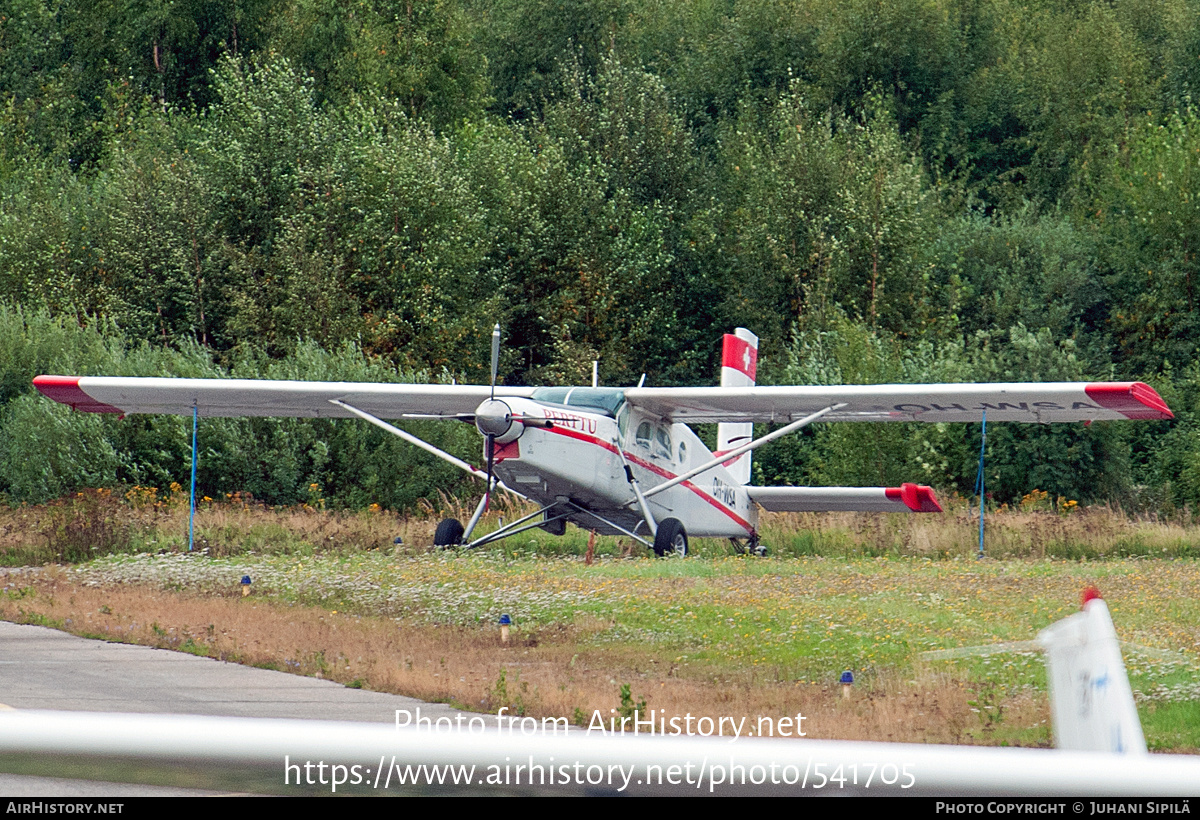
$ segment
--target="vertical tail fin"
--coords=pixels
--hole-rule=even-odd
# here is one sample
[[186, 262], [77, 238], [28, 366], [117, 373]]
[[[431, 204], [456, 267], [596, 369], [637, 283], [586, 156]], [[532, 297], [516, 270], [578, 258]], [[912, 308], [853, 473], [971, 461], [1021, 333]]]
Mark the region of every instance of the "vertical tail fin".
[[[749, 387], [755, 384], [758, 342], [758, 337], [745, 328], [737, 328], [734, 334], [724, 334], [720, 386], [725, 387]], [[749, 423], [719, 423], [717, 455], [749, 442], [753, 436], [753, 425]], [[751, 453], [747, 452], [724, 465], [738, 483], [749, 484], [751, 479]]]
[[1039, 634], [1038, 641], [1045, 648], [1056, 746], [1061, 749], [1144, 755], [1147, 751], [1142, 729], [1120, 652], [1117, 636], [1106, 604], [1093, 587], [1084, 592], [1083, 611], [1053, 624]]

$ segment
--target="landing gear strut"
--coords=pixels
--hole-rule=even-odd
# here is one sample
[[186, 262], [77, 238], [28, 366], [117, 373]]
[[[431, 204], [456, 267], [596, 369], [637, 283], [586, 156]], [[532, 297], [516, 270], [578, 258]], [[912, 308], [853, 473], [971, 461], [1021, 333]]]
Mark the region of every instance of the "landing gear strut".
[[765, 557], [768, 553], [768, 548], [759, 542], [758, 535], [754, 534], [744, 542], [740, 539], [730, 538], [730, 541], [736, 553], [740, 555], [750, 554], [759, 557]]

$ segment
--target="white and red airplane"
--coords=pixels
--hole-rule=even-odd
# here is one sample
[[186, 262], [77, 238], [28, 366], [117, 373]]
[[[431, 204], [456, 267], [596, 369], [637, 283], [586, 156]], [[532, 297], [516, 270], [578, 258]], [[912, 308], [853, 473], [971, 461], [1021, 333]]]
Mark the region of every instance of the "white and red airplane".
[[[476, 547], [536, 527], [561, 535], [568, 521], [600, 534], [624, 534], [652, 548], [658, 555], [686, 554], [689, 536], [731, 538], [739, 548], [758, 552], [757, 510], [937, 512], [941, 509], [930, 487], [907, 483], [898, 488], [751, 486], [750, 453], [756, 448], [816, 421], [888, 422], [893, 421], [953, 422], [990, 421], [1050, 422], [1174, 418], [1157, 392], [1141, 382], [808, 386], [755, 386], [758, 337], [743, 328], [725, 336], [720, 387], [508, 387], [495, 385], [500, 327], [493, 330], [492, 386], [193, 379], [38, 376], [33, 383], [45, 396], [83, 411], [115, 414], [152, 413], [209, 416], [272, 416], [365, 419], [487, 481], [487, 490], [466, 527], [456, 519], [444, 519], [437, 528], [434, 545]], [[383, 420], [434, 418], [472, 421], [484, 437], [487, 469], [482, 471]], [[536, 511], [477, 538], [472, 537], [494, 485], [537, 503]], [[687, 424], [718, 422], [718, 450], [713, 454]], [[784, 425], [754, 440], [753, 423]]]

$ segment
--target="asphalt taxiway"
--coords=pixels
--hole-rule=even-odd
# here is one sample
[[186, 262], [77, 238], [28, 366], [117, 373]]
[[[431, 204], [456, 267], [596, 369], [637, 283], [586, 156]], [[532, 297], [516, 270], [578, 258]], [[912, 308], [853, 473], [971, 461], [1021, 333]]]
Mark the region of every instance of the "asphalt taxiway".
[[[328, 681], [223, 662], [172, 651], [81, 638], [49, 628], [0, 622], [0, 709], [167, 714], [395, 723], [396, 710], [416, 710], [434, 720], [461, 714], [457, 709], [401, 696], [353, 689]], [[150, 795], [166, 794], [195, 795], [203, 792], [181, 789], [166, 790], [95, 782], [0, 774], [0, 794], [13, 796]]]

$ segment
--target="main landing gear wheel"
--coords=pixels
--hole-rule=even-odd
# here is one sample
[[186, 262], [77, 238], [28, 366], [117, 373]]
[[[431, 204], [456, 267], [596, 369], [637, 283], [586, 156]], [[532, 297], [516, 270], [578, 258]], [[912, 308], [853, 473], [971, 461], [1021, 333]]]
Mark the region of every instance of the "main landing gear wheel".
[[443, 548], [457, 546], [461, 544], [464, 531], [464, 527], [458, 519], [444, 519], [439, 523], [434, 536], [434, 546]]
[[685, 529], [679, 520], [672, 518], [667, 518], [659, 522], [653, 548], [656, 555], [660, 557], [671, 556], [686, 557], [688, 549], [688, 541]]

